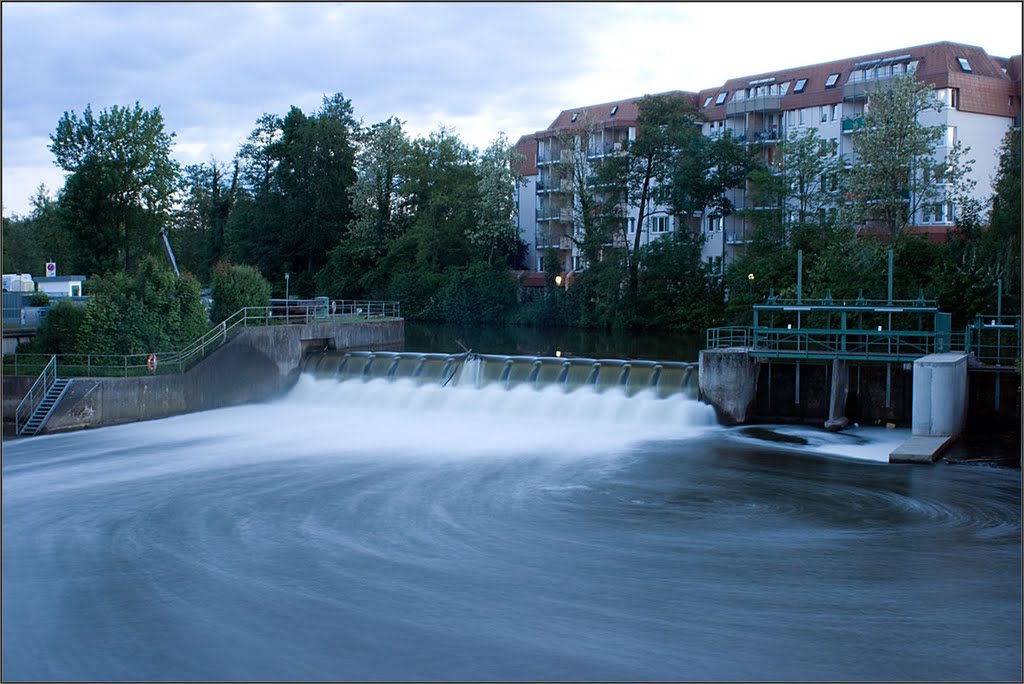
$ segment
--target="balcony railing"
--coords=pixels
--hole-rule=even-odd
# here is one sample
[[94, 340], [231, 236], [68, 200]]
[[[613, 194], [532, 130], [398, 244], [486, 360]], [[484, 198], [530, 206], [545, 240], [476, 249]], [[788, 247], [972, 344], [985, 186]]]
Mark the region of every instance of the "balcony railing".
[[750, 112], [771, 111], [781, 111], [781, 97], [777, 95], [771, 96], [761, 96], [737, 101], [733, 100], [726, 104], [726, 115], [729, 116], [742, 114]]
[[864, 116], [853, 116], [851, 117], [844, 117], [842, 121], [842, 133], [851, 133], [863, 127], [864, 121]]

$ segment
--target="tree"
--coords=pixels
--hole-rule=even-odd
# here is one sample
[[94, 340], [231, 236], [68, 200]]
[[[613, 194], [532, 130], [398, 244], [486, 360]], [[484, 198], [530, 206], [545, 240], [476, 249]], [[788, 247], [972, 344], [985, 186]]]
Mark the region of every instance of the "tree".
[[45, 185], [41, 184], [31, 199], [32, 209], [28, 216], [3, 217], [3, 273], [42, 273], [46, 262], [53, 260], [64, 273], [77, 271], [79, 264], [67, 232], [62, 225], [62, 214], [60, 205], [49, 193]]
[[264, 307], [270, 305], [271, 285], [254, 267], [247, 265], [235, 265], [228, 262], [220, 262], [212, 269], [211, 292], [213, 303], [210, 317], [213, 324], [219, 323], [243, 308], [248, 307]]
[[163, 118], [158, 107], [146, 112], [137, 101], [133, 107], [113, 106], [96, 117], [88, 105], [80, 118], [73, 112], [65, 112], [51, 138], [50, 149], [55, 156], [55, 163], [69, 174], [61, 197], [69, 230], [75, 238], [83, 270], [93, 273], [110, 271], [121, 266], [127, 271], [147, 253], [158, 249], [158, 235], [170, 214], [179, 168], [170, 155], [174, 134], [165, 131]]
[[[647, 95], [639, 101], [636, 139], [625, 143], [622, 154], [608, 155], [597, 167], [594, 179], [609, 191], [605, 201], [606, 207], [634, 207], [637, 211], [637, 227], [631, 246], [626, 238], [629, 301], [635, 301], [639, 285], [640, 247], [646, 219], [657, 200], [666, 198], [677, 152], [691, 144], [692, 138], [700, 135], [699, 126], [700, 116], [693, 104], [682, 95]], [[625, 223], [621, 215], [616, 218], [621, 222], [623, 233]]]
[[228, 168], [213, 158], [207, 163], [185, 166], [182, 180], [180, 200], [174, 212], [170, 228], [168, 232], [180, 269], [193, 272], [203, 282], [208, 282], [212, 266], [222, 258], [224, 251], [225, 230], [237, 190], [239, 168], [236, 160], [232, 176], [228, 179]]
[[514, 197], [516, 185], [521, 182], [521, 176], [514, 169], [519, 156], [504, 134], [500, 134], [480, 156], [478, 164], [478, 184], [479, 198], [477, 226], [470, 232], [470, 239], [486, 253], [486, 263], [493, 266], [496, 254], [502, 256], [501, 263], [506, 261], [507, 254], [501, 252], [518, 240], [518, 234], [514, 219], [515, 208]]
[[850, 203], [847, 209], [850, 224], [877, 224], [891, 240], [897, 238], [913, 219], [917, 211], [944, 196], [944, 185], [949, 177], [964, 177], [962, 172], [949, 169], [951, 159], [936, 158], [935, 152], [944, 132], [943, 126], [926, 126], [920, 120], [927, 111], [939, 111], [943, 105], [933, 96], [933, 86], [921, 84], [912, 74], [891, 77], [885, 88], [880, 88], [871, 93], [870, 108], [864, 113], [862, 126], [853, 136], [855, 160], [849, 174]]
[[700, 258], [701, 240], [688, 231], [681, 231], [644, 246], [643, 266], [640, 272], [640, 289], [637, 311], [644, 327], [657, 330], [695, 332], [714, 324], [720, 314], [722, 297], [721, 286], [708, 267]]
[[729, 215], [736, 209], [726, 195], [727, 190], [743, 185], [749, 173], [756, 166], [754, 158], [744, 147], [743, 143], [728, 133], [714, 138], [701, 135], [684, 136], [675, 152], [670, 174], [660, 185], [658, 197], [671, 207], [671, 212], [686, 220], [689, 228], [696, 231], [695, 219], [711, 214], [722, 218]]
[[780, 153], [785, 189], [782, 199], [786, 206], [795, 209], [796, 224], [801, 227], [809, 224], [822, 225], [826, 223], [822, 218], [826, 211], [835, 209], [842, 204], [845, 169], [845, 164], [838, 153], [838, 144], [821, 138], [813, 128], [792, 132], [782, 143]]

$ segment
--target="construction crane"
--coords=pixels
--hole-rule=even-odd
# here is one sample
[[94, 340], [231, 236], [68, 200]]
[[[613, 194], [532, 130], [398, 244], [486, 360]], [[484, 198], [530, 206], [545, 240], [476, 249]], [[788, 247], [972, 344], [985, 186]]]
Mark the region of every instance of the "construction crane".
[[167, 236], [166, 229], [161, 227], [160, 232], [168, 261], [177, 278], [180, 278], [180, 272], [177, 266], [175, 257]]

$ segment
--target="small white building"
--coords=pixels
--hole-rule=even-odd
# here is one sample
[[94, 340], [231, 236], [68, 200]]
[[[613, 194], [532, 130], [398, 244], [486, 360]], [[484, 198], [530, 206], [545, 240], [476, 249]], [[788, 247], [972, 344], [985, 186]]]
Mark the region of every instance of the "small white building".
[[19, 292], [30, 293], [35, 291], [35, 284], [30, 274], [2, 274], [4, 292]]
[[64, 276], [42, 277], [36, 279], [37, 290], [45, 293], [50, 297], [79, 297], [83, 296], [83, 283], [87, 280], [85, 276], [77, 275], [72, 276]]

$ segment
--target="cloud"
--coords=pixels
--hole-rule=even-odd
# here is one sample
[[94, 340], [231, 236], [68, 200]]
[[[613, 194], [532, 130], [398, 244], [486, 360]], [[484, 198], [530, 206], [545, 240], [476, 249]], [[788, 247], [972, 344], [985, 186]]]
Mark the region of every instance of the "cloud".
[[141, 103], [145, 108], [160, 107], [169, 130], [179, 134], [175, 153], [182, 164], [205, 160], [212, 154], [226, 162], [262, 113], [284, 114], [292, 104], [310, 113], [319, 107], [323, 96], [340, 92], [352, 101], [357, 116], [369, 125], [396, 115], [414, 132], [434, 130], [442, 123], [454, 126], [467, 143], [482, 148], [503, 129], [511, 139], [547, 126], [562, 109], [674, 89], [700, 90], [736, 76], [926, 42], [953, 40], [980, 45], [1002, 57], [1021, 52], [1020, 3], [278, 3], [6, 3], [2, 4], [3, 194], [5, 210], [26, 211], [28, 195], [13, 181], [49, 164], [48, 139], [64, 111]]

